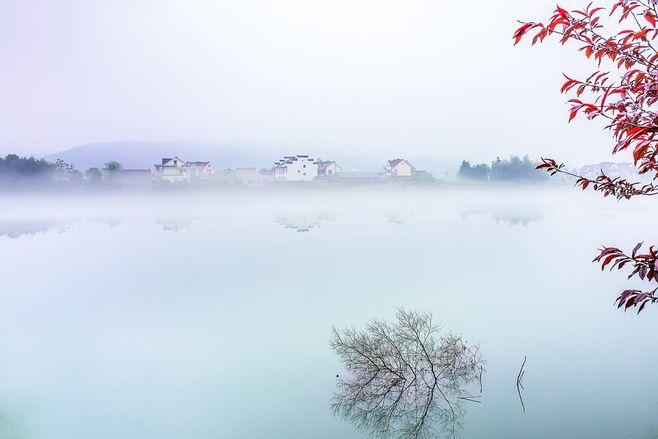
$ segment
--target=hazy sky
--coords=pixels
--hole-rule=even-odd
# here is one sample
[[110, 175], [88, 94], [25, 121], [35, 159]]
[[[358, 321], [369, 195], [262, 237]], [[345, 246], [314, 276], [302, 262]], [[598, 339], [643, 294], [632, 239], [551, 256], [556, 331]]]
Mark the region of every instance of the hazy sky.
[[[582, 57], [551, 42], [539, 48], [513, 47], [511, 37], [517, 19], [549, 16], [553, 6], [544, 1], [344, 0], [39, 0], [0, 0], [0, 152], [44, 154], [85, 143], [124, 140], [220, 142], [235, 141], [313, 153], [332, 150], [367, 155], [425, 155], [432, 158], [485, 160], [511, 154], [552, 155], [581, 164], [607, 159], [612, 143], [599, 122], [578, 121], [567, 126], [566, 97], [559, 94], [563, 71], [578, 72], [588, 65]], [[573, 0], [573, 7], [584, 2]]]

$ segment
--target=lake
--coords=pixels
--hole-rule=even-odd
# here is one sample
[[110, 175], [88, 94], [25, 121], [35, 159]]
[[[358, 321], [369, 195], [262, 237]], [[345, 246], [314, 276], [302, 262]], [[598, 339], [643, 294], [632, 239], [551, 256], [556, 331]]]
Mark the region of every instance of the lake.
[[[0, 222], [0, 439], [214, 438], [370, 438], [344, 418], [332, 416], [329, 403], [343, 368], [329, 344], [332, 326], [362, 328], [373, 318], [392, 320], [398, 308], [431, 312], [443, 327], [480, 346], [485, 365], [481, 403], [467, 403], [458, 438], [658, 438], [658, 351], [653, 337], [658, 327], [658, 309], [648, 308], [641, 316], [617, 310], [612, 303], [621, 289], [641, 285], [619, 273], [603, 272], [591, 261], [603, 243], [630, 249], [655, 227], [658, 206], [650, 200], [619, 202], [568, 188], [385, 189], [259, 190], [151, 194], [1, 195]], [[515, 383], [524, 356], [527, 360], [523, 382], [524, 414]]]

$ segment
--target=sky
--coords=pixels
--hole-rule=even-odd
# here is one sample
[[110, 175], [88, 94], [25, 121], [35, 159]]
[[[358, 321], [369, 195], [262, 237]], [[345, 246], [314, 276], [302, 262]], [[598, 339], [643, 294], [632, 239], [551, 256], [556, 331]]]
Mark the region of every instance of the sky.
[[[43, 155], [87, 143], [126, 140], [166, 142], [183, 140], [206, 143], [236, 142], [298, 152], [348, 153], [366, 156], [425, 156], [434, 159], [484, 161], [513, 154], [556, 157], [578, 165], [610, 159], [612, 141], [600, 122], [576, 121], [567, 125], [566, 96], [559, 93], [563, 72], [574, 74], [595, 69], [573, 48], [563, 48], [555, 40], [533, 49], [526, 44], [513, 48], [511, 36], [519, 20], [549, 17], [554, 5], [543, 1], [348, 0], [0, 0], [0, 152]], [[579, 7], [585, 2], [572, 0], [570, 6]]]

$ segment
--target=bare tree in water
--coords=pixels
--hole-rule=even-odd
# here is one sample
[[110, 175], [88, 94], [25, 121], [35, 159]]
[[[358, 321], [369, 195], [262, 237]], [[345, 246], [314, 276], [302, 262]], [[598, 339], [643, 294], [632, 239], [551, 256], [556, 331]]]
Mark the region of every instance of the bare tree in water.
[[[331, 407], [334, 414], [347, 418], [359, 428], [377, 436], [411, 438], [438, 437], [443, 434], [452, 437], [458, 431], [464, 410], [461, 404], [465, 401], [477, 402], [482, 389], [483, 362], [478, 347], [467, 344], [460, 336], [442, 332], [440, 327], [434, 324], [430, 313], [410, 312], [400, 309], [397, 314], [397, 321], [393, 323], [374, 320], [369, 323], [365, 330], [347, 329], [340, 331], [334, 328], [331, 344], [346, 368], [346, 376], [339, 378], [336, 392], [331, 401]], [[469, 388], [476, 389], [476, 393], [470, 393]]]

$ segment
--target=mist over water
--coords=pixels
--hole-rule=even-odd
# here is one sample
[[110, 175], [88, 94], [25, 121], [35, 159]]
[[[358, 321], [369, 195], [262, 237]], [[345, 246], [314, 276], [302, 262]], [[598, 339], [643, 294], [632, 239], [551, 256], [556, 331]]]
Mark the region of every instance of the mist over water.
[[[329, 345], [332, 327], [363, 327], [370, 318], [393, 319], [398, 307], [431, 312], [441, 325], [478, 345], [486, 363], [481, 404], [468, 404], [458, 438], [655, 437], [658, 433], [658, 382], [641, 371], [658, 362], [658, 352], [646, 343], [657, 326], [651, 309], [638, 316], [617, 311], [612, 304], [618, 292], [634, 285], [621, 273], [602, 272], [591, 260], [601, 244], [630, 247], [642, 239], [641, 230], [652, 225], [658, 208], [641, 200], [621, 203], [565, 188], [348, 189], [264, 191], [260, 190], [69, 195], [35, 194], [1, 195], [0, 230], [0, 438], [50, 439], [117, 438], [369, 438], [344, 419], [332, 416], [328, 405], [343, 369]], [[516, 378], [525, 355], [524, 414], [517, 393]]]

